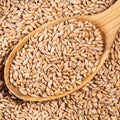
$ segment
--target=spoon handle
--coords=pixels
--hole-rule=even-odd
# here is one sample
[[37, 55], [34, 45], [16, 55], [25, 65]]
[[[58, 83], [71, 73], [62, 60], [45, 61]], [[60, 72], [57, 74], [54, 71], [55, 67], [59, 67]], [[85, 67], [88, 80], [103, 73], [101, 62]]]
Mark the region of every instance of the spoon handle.
[[104, 49], [108, 50], [110, 49], [114, 39], [115, 35], [118, 30], [119, 27], [120, 29], [120, 0], [116, 0], [118, 1], [114, 3], [116, 4], [113, 4], [110, 8], [103, 12], [99, 14], [91, 16], [90, 18], [93, 20], [94, 20], [94, 22], [103, 32], [104, 34], [105, 32], [104, 36], [106, 40], [105, 42], [106, 44], [106, 48]]

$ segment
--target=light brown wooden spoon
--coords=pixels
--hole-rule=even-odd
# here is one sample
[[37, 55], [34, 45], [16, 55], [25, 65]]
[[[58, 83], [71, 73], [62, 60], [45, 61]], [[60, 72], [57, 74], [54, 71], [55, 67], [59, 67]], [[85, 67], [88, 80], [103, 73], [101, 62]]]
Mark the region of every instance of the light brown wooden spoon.
[[[27, 36], [17, 44], [10, 54], [7, 60], [6, 61], [4, 72], [4, 76], [6, 85], [11, 92], [16, 96], [21, 99], [29, 101], [44, 101], [56, 99], [67, 95], [78, 90], [89, 82], [95, 75], [102, 66], [104, 63], [107, 57], [111, 47], [117, 31], [120, 26], [120, 0], [119, 0], [107, 10], [99, 14], [98, 14], [91, 16], [78, 16], [62, 18], [59, 19], [43, 25], [39, 28], [34, 31]], [[67, 91], [63, 93], [53, 96], [49, 96], [44, 98], [40, 97], [33, 97], [26, 95], [26, 96], [21, 94], [16, 87], [15, 87], [10, 83], [9, 78], [9, 71], [10, 65], [15, 56], [17, 51], [19, 51], [28, 40], [31, 36], [32, 36], [37, 32], [42, 32], [46, 27], [50, 26], [54, 26], [66, 20], [73, 19], [73, 18], [84, 21], [84, 20], [88, 20], [89, 21], [96, 26], [102, 31], [105, 45], [104, 52], [100, 60], [100, 62], [98, 66], [97, 67], [96, 71], [91, 74], [85, 79], [83, 80], [82, 84], [78, 86], [72, 90], [71, 91]]]

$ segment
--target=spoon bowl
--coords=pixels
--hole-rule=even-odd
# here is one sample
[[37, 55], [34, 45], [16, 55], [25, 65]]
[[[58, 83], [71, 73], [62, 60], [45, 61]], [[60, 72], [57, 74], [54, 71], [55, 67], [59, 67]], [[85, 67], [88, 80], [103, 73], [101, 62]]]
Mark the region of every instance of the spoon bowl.
[[[55, 20], [49, 23], [47, 23], [43, 25], [39, 28], [35, 30], [28, 35], [22, 40], [17, 44], [8, 57], [5, 64], [4, 75], [5, 83], [9, 90], [16, 96], [21, 99], [28, 101], [44, 101], [56, 99], [67, 95], [78, 90], [89, 82], [96, 74], [102, 66], [107, 58], [111, 47], [115, 37], [115, 35], [117, 31], [120, 26], [120, 0], [119, 0], [107, 10], [99, 14], [98, 14], [91, 16], [79, 16], [79, 15], [71, 17], [61, 18], [57, 20]], [[37, 32], [42, 32], [46, 27], [50, 26], [54, 26], [66, 20], [70, 20], [68, 19], [76, 19], [81, 21], [85, 21], [86, 20], [90, 22], [102, 31], [102, 33], [104, 40], [104, 51], [96, 70], [88, 76], [86, 77], [88, 78], [84, 79], [82, 83], [75, 88], [69, 91], [64, 92], [60, 94], [54, 95], [56, 96], [41, 97], [34, 97], [27, 95], [22, 95], [17, 88], [13, 86], [10, 82], [9, 77], [9, 71], [10, 65], [16, 54], [16, 52], [20, 50], [23, 46], [29, 39], [32, 36]]]

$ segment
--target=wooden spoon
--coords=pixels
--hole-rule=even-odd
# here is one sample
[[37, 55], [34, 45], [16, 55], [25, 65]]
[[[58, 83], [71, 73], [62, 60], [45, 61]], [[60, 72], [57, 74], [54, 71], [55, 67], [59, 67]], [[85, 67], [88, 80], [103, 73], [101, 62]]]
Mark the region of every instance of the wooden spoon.
[[[35, 30], [18, 43], [12, 51], [9, 56], [7, 60], [6, 61], [4, 72], [4, 74], [5, 82], [9, 90], [16, 96], [21, 99], [29, 101], [44, 101], [51, 100], [65, 96], [69, 94], [78, 90], [89, 82], [95, 75], [102, 66], [104, 63], [107, 57], [111, 47], [117, 31], [120, 26], [120, 0], [119, 0], [114, 4], [107, 10], [99, 14], [98, 14], [91, 16], [78, 16], [62, 18], [59, 19], [43, 25], [39, 28]], [[85, 79], [83, 80], [82, 84], [73, 89], [74, 90], [67, 91], [63, 93], [53, 96], [49, 96], [44, 98], [40, 97], [34, 97], [27, 95], [23, 95], [19, 92], [17, 88], [12, 85], [9, 80], [9, 71], [10, 65], [16, 54], [16, 52], [20, 50], [23, 46], [29, 39], [32, 36], [37, 32], [42, 32], [46, 27], [50, 26], [54, 26], [66, 20], [73, 19], [73, 18], [84, 21], [84, 20], [88, 20], [89, 21], [96, 26], [103, 32], [103, 36], [105, 45], [104, 52], [100, 60], [100, 62], [98, 66], [97, 67], [96, 71], [91, 74]]]

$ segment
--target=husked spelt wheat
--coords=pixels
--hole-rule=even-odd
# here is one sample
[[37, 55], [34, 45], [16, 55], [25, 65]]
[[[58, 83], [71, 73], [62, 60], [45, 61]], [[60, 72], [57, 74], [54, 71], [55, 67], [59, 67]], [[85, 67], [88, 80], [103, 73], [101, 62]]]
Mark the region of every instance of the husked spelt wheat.
[[36, 96], [40, 96], [44, 97], [61, 93], [65, 91], [71, 90], [81, 83], [83, 79], [84, 79], [90, 74], [95, 71], [98, 64], [101, 56], [103, 52], [103, 42], [100, 31], [95, 26], [90, 23], [86, 21], [82, 22], [75, 19], [70, 19], [72, 20], [67, 20], [53, 27], [49, 27], [44, 30], [43, 32], [39, 33], [35, 33], [35, 35], [28, 40], [28, 41], [21, 50], [17, 52], [17, 54], [13, 60], [13, 61], [10, 68], [10, 81], [14, 86], [18, 88], [20, 92], [24, 95]]
[[120, 29], [117, 35], [113, 45], [108, 59], [98, 73], [94, 78], [91, 83], [86, 86], [80, 90], [74, 93], [60, 99], [39, 103], [41, 102], [30, 102], [22, 101], [15, 97], [14, 95], [10, 94], [8, 90], [5, 85], [3, 77], [3, 68], [4, 62], [7, 57], [9, 53], [20, 40], [32, 31], [38, 27], [42, 24], [61, 17], [85, 14], [89, 14], [98, 13], [106, 9], [113, 4], [116, 0], [80, 0], [23, 0], [1, 0], [0, 3], [0, 66], [1, 64], [0, 70], [1, 74], [0, 75], [0, 120], [61, 120], [119, 120], [120, 116], [120, 70], [119, 72], [120, 60]]

